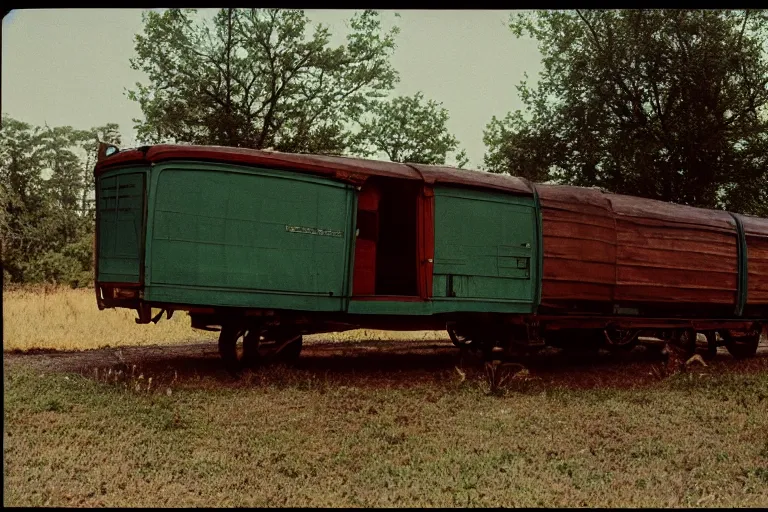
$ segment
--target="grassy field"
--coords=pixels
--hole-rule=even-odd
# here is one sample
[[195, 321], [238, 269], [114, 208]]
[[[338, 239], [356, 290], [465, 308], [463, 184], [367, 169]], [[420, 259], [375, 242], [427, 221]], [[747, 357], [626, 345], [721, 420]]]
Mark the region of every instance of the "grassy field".
[[[164, 317], [156, 324], [139, 325], [134, 322], [136, 311], [125, 309], [114, 309], [98, 310], [94, 290], [88, 289], [52, 288], [3, 291], [3, 350], [53, 349], [58, 350], [85, 350], [108, 346], [141, 346], [218, 338], [218, 333], [191, 329], [188, 315], [184, 312], [177, 312], [169, 321]], [[399, 333], [361, 329], [339, 333], [308, 336], [306, 341], [321, 340], [338, 341], [380, 339], [447, 339], [447, 332], [413, 331]]]
[[[297, 367], [266, 366], [234, 380], [221, 368], [212, 334], [192, 330], [184, 313], [156, 325], [136, 326], [132, 311], [98, 310], [91, 290], [59, 290], [46, 294], [19, 291], [4, 293], [4, 506], [585, 506], [692, 507], [768, 506], [768, 354], [763, 350], [752, 360], [736, 361], [723, 351], [705, 367], [662, 379], [653, 372], [659, 363], [643, 351], [579, 362], [558, 352], [534, 358], [496, 393], [490, 393], [482, 364], [464, 359], [449, 342], [415, 340], [446, 340], [445, 332], [388, 333], [365, 331], [311, 337]], [[66, 352], [17, 354], [31, 348], [62, 349]]]
[[330, 380], [299, 370], [269, 367], [233, 383], [219, 377], [183, 378], [172, 383], [148, 384], [149, 375], [87, 377], [76, 373], [48, 373], [6, 360], [4, 376], [4, 505], [40, 506], [644, 506], [768, 506], [768, 374], [679, 375], [647, 388], [587, 390], [525, 384], [496, 397], [485, 393], [476, 375], [463, 381], [456, 372], [394, 386], [376, 385], [354, 376]]

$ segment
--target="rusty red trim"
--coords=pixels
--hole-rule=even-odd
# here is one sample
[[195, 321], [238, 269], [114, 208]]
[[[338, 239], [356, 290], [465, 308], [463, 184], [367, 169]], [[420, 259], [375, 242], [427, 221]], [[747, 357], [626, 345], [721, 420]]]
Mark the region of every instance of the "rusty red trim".
[[110, 287], [115, 288], [113, 287], [128, 288], [140, 288], [142, 287], [141, 283], [114, 282], [107, 282], [97, 281], [97, 285], [100, 286]]
[[297, 154], [239, 148], [212, 146], [157, 145], [146, 148], [126, 150], [97, 162], [94, 172], [99, 175], [108, 169], [127, 164], [151, 164], [169, 160], [198, 160], [269, 167], [323, 175], [359, 185], [372, 176], [377, 176], [419, 181], [431, 184], [436, 183], [495, 189], [523, 194], [532, 195], [532, 187], [523, 179], [511, 176], [440, 166], [411, 165], [392, 162], [340, 156]]
[[425, 185], [422, 190], [418, 198], [417, 214], [418, 232], [417, 259], [418, 257], [418, 281], [419, 295], [423, 301], [432, 298], [434, 256], [434, 192], [431, 186]]
[[[373, 181], [369, 181], [363, 185], [358, 195], [357, 218], [357, 228], [354, 241], [354, 262], [352, 282], [353, 287], [352, 295], [366, 295], [375, 294], [377, 247], [378, 243], [379, 205], [381, 198], [381, 192]], [[360, 227], [363, 222], [363, 215], [368, 215], [375, 219], [375, 233], [366, 233], [369, 238], [372, 234], [374, 239], [361, 237], [366, 229], [371, 229], [370, 225], [364, 226], [362, 232]]]

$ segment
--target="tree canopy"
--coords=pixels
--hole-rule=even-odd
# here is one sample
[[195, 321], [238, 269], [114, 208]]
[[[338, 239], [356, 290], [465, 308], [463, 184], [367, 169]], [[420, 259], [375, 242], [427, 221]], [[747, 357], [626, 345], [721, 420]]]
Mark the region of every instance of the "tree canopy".
[[543, 11], [513, 15], [509, 26], [517, 37], [528, 35], [538, 40], [543, 68], [535, 87], [524, 81], [517, 88], [525, 107], [500, 119], [494, 117], [485, 130], [485, 167], [492, 172], [506, 172], [538, 180], [601, 187], [611, 191], [705, 207], [717, 207], [768, 216], [768, 16], [765, 11], [662, 10], [592, 10], [588, 11]]
[[[424, 95], [420, 92], [412, 96], [401, 96], [374, 105], [370, 113], [359, 121], [360, 130], [353, 139], [356, 143], [355, 152], [369, 156], [377, 151], [385, 153], [390, 161], [445, 165], [447, 155], [457, 149], [459, 142], [448, 130], [446, 125], [449, 118], [448, 111], [434, 100], [424, 101]], [[465, 152], [461, 151], [456, 156], [459, 168], [467, 163]]]
[[341, 153], [349, 147], [349, 124], [368, 110], [372, 103], [387, 95], [398, 79], [398, 74], [388, 61], [395, 48], [396, 27], [384, 32], [377, 12], [368, 10], [354, 16], [348, 21], [349, 31], [345, 44], [333, 47], [328, 27], [319, 24], [309, 35], [309, 20], [303, 11], [286, 9], [226, 9], [218, 11], [211, 23], [201, 20], [194, 9], [172, 9], [145, 13], [143, 34], [137, 34], [135, 47], [137, 55], [130, 63], [134, 69], [144, 71], [149, 77], [149, 84], [138, 83], [128, 96], [139, 103], [146, 119], [136, 121], [139, 138], [149, 142], [172, 141], [256, 148], [269, 148], [292, 152]]
[[2, 245], [2, 265], [5, 278], [17, 282], [86, 282], [91, 278], [92, 238], [94, 221], [92, 195], [94, 186], [93, 169], [96, 160], [97, 140], [119, 144], [120, 138], [117, 124], [111, 124], [86, 130], [77, 130], [71, 127], [36, 127], [3, 114], [0, 132], [0, 241]]

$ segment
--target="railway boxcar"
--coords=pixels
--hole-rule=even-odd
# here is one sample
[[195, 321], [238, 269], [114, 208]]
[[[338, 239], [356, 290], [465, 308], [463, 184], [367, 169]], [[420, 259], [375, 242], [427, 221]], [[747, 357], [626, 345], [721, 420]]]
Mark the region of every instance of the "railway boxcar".
[[[541, 347], [547, 343], [576, 348], [585, 339], [593, 346], [631, 346], [642, 331], [667, 338], [692, 340], [698, 330], [742, 356], [753, 353], [768, 315], [768, 220], [624, 196], [578, 187], [533, 184], [520, 178], [444, 167], [218, 147], [158, 145], [108, 154], [104, 145], [95, 169], [97, 198], [96, 290], [98, 306], [136, 308], [140, 324], [158, 320], [163, 312], [188, 311], [194, 327], [221, 330], [219, 349], [231, 368], [268, 351], [297, 356], [303, 334], [366, 327], [389, 329], [447, 329], [455, 343], [487, 350]], [[235, 348], [242, 337], [242, 353]]]

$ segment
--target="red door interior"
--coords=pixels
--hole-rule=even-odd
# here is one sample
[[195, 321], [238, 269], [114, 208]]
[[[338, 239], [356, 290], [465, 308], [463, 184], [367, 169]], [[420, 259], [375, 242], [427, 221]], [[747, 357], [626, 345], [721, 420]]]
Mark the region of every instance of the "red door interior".
[[418, 240], [417, 249], [417, 255], [419, 290], [419, 296], [425, 300], [432, 296], [433, 276], [434, 241], [434, 193], [432, 187], [428, 186], [424, 186], [418, 199], [417, 214], [418, 221], [417, 228], [417, 236]]
[[379, 215], [378, 211], [381, 194], [376, 184], [369, 180], [364, 185], [359, 193], [357, 219], [357, 233], [355, 245], [355, 254], [353, 278], [353, 295], [374, 295], [376, 282], [376, 260], [378, 233]]
[[431, 297], [434, 219], [433, 191], [421, 183], [410, 181], [376, 177], [368, 179], [361, 189], [358, 198], [357, 223], [352, 295], [365, 300], [415, 300]]

